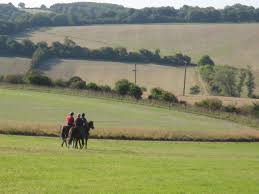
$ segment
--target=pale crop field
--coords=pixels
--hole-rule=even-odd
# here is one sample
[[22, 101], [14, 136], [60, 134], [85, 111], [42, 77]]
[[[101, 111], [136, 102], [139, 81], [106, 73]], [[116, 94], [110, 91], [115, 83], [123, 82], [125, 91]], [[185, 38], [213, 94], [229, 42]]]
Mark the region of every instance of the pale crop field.
[[[76, 60], [52, 60], [44, 64], [45, 68], [45, 73], [52, 78], [56, 79], [60, 78], [67, 79], [71, 78], [73, 76], [79, 76], [88, 82], [94, 82], [100, 84], [114, 86], [115, 82], [121, 79], [127, 79], [133, 82], [135, 78], [133, 70], [134, 68], [134, 64], [126, 63], [112, 62], [98, 61]], [[145, 87], [149, 89], [156, 87], [160, 87], [164, 89], [172, 92], [177, 95], [181, 95], [183, 91], [184, 79], [184, 68], [177, 67], [173, 67], [151, 64], [137, 64], [137, 84]], [[195, 69], [196, 68], [188, 68], [187, 71], [186, 94], [190, 91], [190, 87], [195, 85], [199, 85], [199, 83]]]
[[0, 75], [13, 74], [22, 74], [26, 73], [26, 72], [30, 67], [30, 65], [31, 59], [18, 57], [0, 57]]
[[61, 148], [59, 139], [55, 138], [51, 138], [15, 136], [6, 136], [0, 135], [0, 193], [90, 193], [94, 194], [109, 193], [139, 193], [148, 194], [153, 193], [212, 194], [255, 194], [259, 193], [259, 170], [258, 166], [259, 160], [259, 143], [191, 143], [167, 142], [149, 142], [98, 140], [90, 140], [88, 144], [90, 149], [80, 151], [71, 149]]
[[237, 67], [242, 67], [247, 65], [251, 65], [258, 70], [258, 66], [259, 56], [257, 51], [259, 46], [259, 41], [258, 37], [259, 31], [259, 24], [144, 24], [139, 24], [135, 25], [103, 25], [89, 26], [67, 27], [44, 28], [24, 35], [19, 36], [19, 38], [31, 38], [34, 42], [45, 41], [51, 43], [54, 41], [63, 41], [66, 36], [72, 39], [80, 45], [92, 48], [97, 48], [105, 46], [117, 47], [121, 46], [133, 50], [144, 48], [153, 50], [160, 49], [163, 54], [172, 54], [179, 52], [189, 55], [196, 61], [204, 54], [208, 54], [214, 59], [217, 64], [228, 64]]

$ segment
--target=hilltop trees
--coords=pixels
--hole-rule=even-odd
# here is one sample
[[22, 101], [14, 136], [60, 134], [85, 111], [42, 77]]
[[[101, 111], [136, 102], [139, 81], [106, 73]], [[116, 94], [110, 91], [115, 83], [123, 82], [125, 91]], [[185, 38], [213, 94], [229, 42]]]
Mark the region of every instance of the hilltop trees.
[[21, 2], [17, 5], [21, 8], [25, 8], [25, 3]]
[[211, 65], [211, 66], [215, 65], [214, 61], [211, 59], [209, 55], [203, 55], [205, 56], [201, 56], [203, 57], [199, 60], [198, 65], [202, 66], [207, 65]]

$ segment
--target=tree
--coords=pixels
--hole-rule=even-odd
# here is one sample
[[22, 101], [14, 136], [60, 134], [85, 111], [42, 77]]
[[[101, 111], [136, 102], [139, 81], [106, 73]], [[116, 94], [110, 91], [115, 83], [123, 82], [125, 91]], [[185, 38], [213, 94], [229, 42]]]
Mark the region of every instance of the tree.
[[39, 7], [42, 9], [47, 9], [46, 5], [43, 4]]
[[198, 65], [202, 66], [207, 65], [215, 66], [213, 65], [215, 65], [214, 61], [209, 57], [211, 56], [205, 55], [199, 60]]
[[200, 93], [200, 87], [197, 85], [196, 85], [190, 88], [190, 94], [191, 94], [195, 95]]
[[33, 54], [31, 63], [32, 67], [33, 68], [37, 68], [41, 63], [43, 61], [49, 57], [48, 52], [47, 50], [40, 48], [38, 48]]
[[254, 93], [255, 85], [255, 79], [253, 74], [251, 70], [251, 68], [252, 67], [248, 66], [247, 71], [247, 79], [246, 84], [248, 92], [248, 97], [252, 97]]
[[19, 7], [24, 9], [25, 7], [25, 3], [21, 2], [18, 4]]
[[219, 66], [218, 68], [217, 66], [214, 77], [214, 82], [222, 89], [223, 95], [230, 96], [238, 96], [237, 86], [236, 83], [237, 83], [236, 78], [236, 73], [237, 73], [234, 68], [227, 66]]
[[128, 80], [124, 79], [123, 79], [121, 80], [120, 80], [115, 83], [115, 90], [118, 94], [123, 95], [127, 95], [129, 92], [131, 84]]
[[143, 93], [142, 92], [141, 88], [138, 86], [134, 84], [131, 84], [130, 87], [129, 91], [129, 95], [135, 97], [137, 99], [141, 99]]
[[239, 78], [239, 84], [238, 82], [237, 88], [238, 96], [240, 97], [242, 93], [243, 89], [243, 88], [247, 74], [247, 72], [246, 71], [242, 69], [241, 71], [240, 69]]

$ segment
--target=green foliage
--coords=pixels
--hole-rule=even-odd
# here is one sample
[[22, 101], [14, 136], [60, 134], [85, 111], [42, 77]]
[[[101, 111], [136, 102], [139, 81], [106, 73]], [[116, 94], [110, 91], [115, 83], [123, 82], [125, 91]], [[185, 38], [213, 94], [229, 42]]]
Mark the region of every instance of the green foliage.
[[237, 81], [236, 77], [237, 73], [236, 69], [233, 68], [228, 66], [217, 66], [215, 72], [214, 79], [214, 83], [221, 88], [222, 92], [223, 95], [230, 96], [234, 96], [234, 97], [238, 96], [237, 85]]
[[84, 81], [73, 81], [75, 82], [71, 82], [69, 85], [70, 88], [75, 89], [86, 89], [86, 82]]
[[259, 114], [259, 103], [254, 103], [252, 109], [253, 114], [257, 116], [258, 118]]
[[208, 65], [204, 65], [206, 66], [201, 66], [199, 67], [199, 71], [201, 75], [202, 79], [208, 83], [212, 82], [213, 81], [214, 71], [215, 73], [214, 68], [215, 67]]
[[3, 77], [3, 81], [8, 83], [17, 84], [21, 84], [25, 83], [24, 78], [24, 76], [23, 75], [13, 74], [9, 74], [11, 75], [7, 75]]
[[54, 85], [58, 87], [64, 88], [68, 87], [68, 82], [62, 79], [59, 79], [54, 81]]
[[228, 105], [223, 107], [225, 112], [232, 113], [236, 113], [237, 114], [241, 112], [240, 108], [239, 108], [234, 105]]
[[246, 70], [241, 69], [239, 75], [239, 81], [237, 87], [237, 91], [239, 98], [241, 96], [243, 89], [243, 88], [247, 74]]
[[177, 97], [175, 95], [160, 88], [153, 88], [152, 90], [151, 88], [151, 93], [149, 97], [149, 99], [160, 100], [160, 101], [164, 101], [172, 103], [177, 103], [178, 101]]
[[198, 65], [203, 66], [207, 65], [214, 66], [215, 65], [214, 61], [209, 57], [211, 56], [205, 55], [199, 60]]
[[133, 96], [137, 99], [141, 99], [142, 95], [143, 95], [142, 91], [140, 87], [134, 84], [131, 84], [129, 90], [128, 94], [131, 96]]
[[102, 86], [102, 84], [100, 87], [103, 92], [112, 92], [112, 90], [110, 86], [106, 85]]
[[86, 89], [96, 91], [101, 91], [101, 88], [95, 83], [91, 82], [86, 85]]
[[32, 63], [31, 61], [32, 68], [36, 68], [40, 66], [39, 65], [45, 60], [48, 59], [49, 53], [48, 55], [48, 51], [44, 49], [39, 47], [33, 54], [32, 59]]
[[196, 95], [200, 93], [200, 87], [197, 85], [196, 85], [190, 88], [190, 94]]
[[245, 84], [246, 84], [248, 92], [248, 97], [252, 97], [254, 93], [255, 85], [255, 79], [250, 67], [248, 67], [247, 70], [247, 80]]
[[120, 80], [115, 83], [115, 90], [118, 94], [123, 95], [127, 95], [129, 92], [131, 84], [128, 80], [124, 79], [123, 79], [121, 80]]
[[53, 86], [53, 83], [51, 79], [46, 76], [42, 75], [32, 75], [34, 74], [30, 75], [29, 74], [28, 79], [29, 83], [34, 85], [47, 86]]
[[213, 99], [206, 99], [199, 102], [195, 103], [196, 106], [203, 108], [205, 108], [212, 111], [218, 111], [222, 109], [223, 105], [222, 101], [218, 99], [214, 98], [216, 99], [211, 98]]

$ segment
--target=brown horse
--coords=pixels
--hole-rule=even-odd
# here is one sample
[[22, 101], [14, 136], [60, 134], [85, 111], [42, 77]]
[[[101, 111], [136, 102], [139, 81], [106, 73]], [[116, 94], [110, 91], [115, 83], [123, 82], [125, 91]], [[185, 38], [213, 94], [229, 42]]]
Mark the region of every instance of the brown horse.
[[93, 120], [92, 122], [91, 120], [84, 129], [83, 131], [82, 129], [81, 137], [82, 147], [85, 147], [87, 150], [87, 145], [90, 134], [90, 130], [93, 129], [93, 130], [95, 129], [94, 124]]

